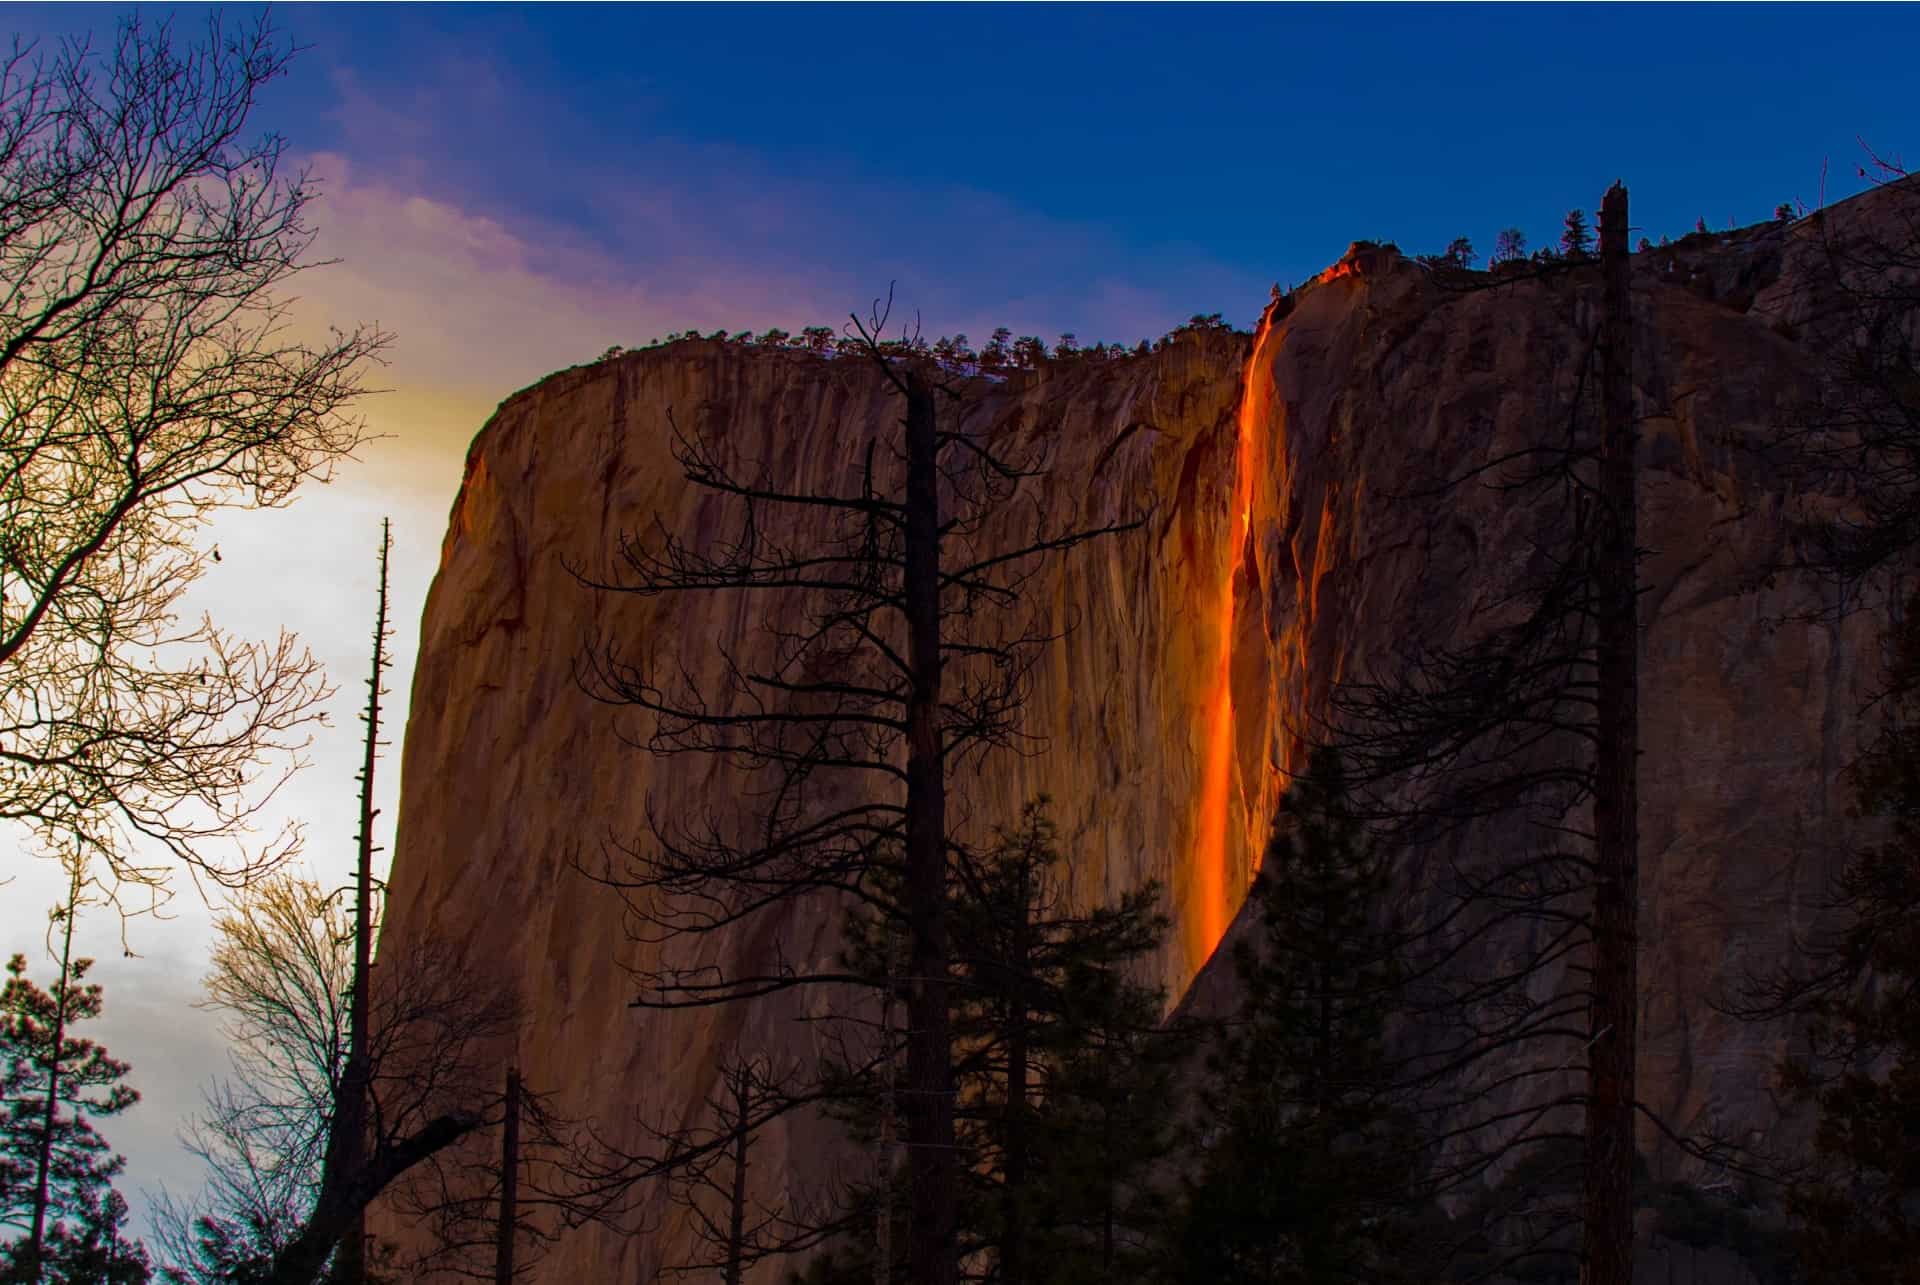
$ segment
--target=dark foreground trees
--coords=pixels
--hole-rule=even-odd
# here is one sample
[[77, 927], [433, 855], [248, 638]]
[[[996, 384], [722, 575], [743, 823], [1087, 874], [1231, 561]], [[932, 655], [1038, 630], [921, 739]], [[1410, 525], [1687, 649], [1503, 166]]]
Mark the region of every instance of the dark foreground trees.
[[[235, 1073], [208, 1093], [206, 1111], [189, 1130], [188, 1146], [208, 1164], [208, 1184], [197, 1206], [169, 1208], [162, 1226], [174, 1280], [210, 1283], [235, 1278], [285, 1285], [311, 1285], [325, 1271], [332, 1285], [360, 1285], [370, 1279], [364, 1215], [372, 1200], [410, 1180], [432, 1194], [439, 1165], [463, 1139], [501, 1123], [505, 1102], [491, 1050], [513, 1030], [514, 1009], [496, 989], [460, 969], [450, 952], [427, 948], [386, 964], [376, 985], [371, 947], [379, 918], [380, 885], [373, 875], [373, 796], [388, 645], [388, 530], [383, 524], [360, 776], [358, 861], [351, 902], [295, 875], [274, 875], [241, 891], [215, 924], [217, 939], [206, 984], [207, 1006], [224, 1013]], [[428, 1197], [413, 1212], [438, 1218], [453, 1257], [472, 1248], [476, 1210]]]
[[1419, 853], [1430, 874], [1422, 894], [1436, 910], [1420, 925], [1409, 1026], [1440, 1114], [1445, 1185], [1458, 1187], [1535, 1163], [1538, 1194], [1480, 1230], [1490, 1265], [1577, 1251], [1583, 1285], [1629, 1285], [1632, 1276], [1637, 1044], [1637, 487], [1624, 189], [1616, 184], [1602, 202], [1600, 272], [1577, 260], [1556, 266], [1598, 303], [1598, 323], [1583, 334], [1574, 395], [1533, 440], [1444, 484], [1435, 495], [1469, 484], [1492, 486], [1535, 520], [1522, 578], [1488, 611], [1494, 625], [1470, 642], [1411, 638], [1399, 662], [1335, 691], [1337, 734], [1370, 816]]
[[60, 970], [51, 990], [42, 990], [27, 977], [25, 957], [12, 957], [0, 1003], [0, 1219], [17, 1237], [0, 1247], [0, 1281], [68, 1285], [98, 1279], [111, 1285], [138, 1285], [147, 1278], [145, 1250], [123, 1238], [126, 1204], [111, 1185], [125, 1165], [93, 1127], [94, 1120], [120, 1114], [139, 1099], [123, 1081], [130, 1068], [95, 1042], [74, 1033], [74, 1026], [100, 1016], [104, 1001], [101, 986], [84, 982], [92, 960], [72, 958], [72, 926], [78, 894], [59, 912]]
[[[434, 1162], [465, 1137], [499, 1126], [505, 1099], [490, 1048], [512, 1028], [512, 1009], [480, 991], [450, 955], [428, 952], [391, 963], [370, 1004], [365, 1152], [357, 1170], [334, 1169], [332, 1205], [322, 1205], [328, 1181], [327, 1159], [347, 1078], [353, 954], [352, 915], [313, 883], [283, 874], [249, 888], [215, 924], [220, 936], [207, 986], [209, 1005], [224, 1013], [234, 1056], [233, 1074], [208, 1092], [205, 1110], [189, 1131], [188, 1146], [207, 1163], [207, 1184], [196, 1203], [171, 1209], [161, 1236], [173, 1279], [210, 1285], [234, 1277], [279, 1285], [311, 1285], [332, 1262], [331, 1280], [341, 1280], [335, 1249], [373, 1198], [411, 1179], [435, 1188]], [[460, 1209], [463, 1235], [478, 1241], [479, 1210]], [[427, 1219], [440, 1211], [430, 1199], [411, 1211]]]
[[1242, 1011], [1227, 1020], [1195, 1106], [1202, 1143], [1197, 1171], [1188, 1184], [1175, 1243], [1176, 1280], [1305, 1285], [1426, 1280], [1445, 1260], [1441, 1244], [1414, 1241], [1429, 1166], [1406, 1062], [1387, 1051], [1387, 1027], [1404, 1009], [1409, 938], [1388, 910], [1392, 874], [1383, 848], [1371, 843], [1349, 802], [1338, 755], [1325, 748], [1315, 751], [1308, 773], [1287, 791], [1253, 891], [1259, 931], [1236, 945], [1233, 960], [1243, 995]]
[[[1157, 885], [1148, 884], [1109, 904], [1078, 910], [1069, 903], [1063, 857], [1044, 797], [1025, 806], [1018, 825], [1002, 828], [989, 848], [956, 858], [949, 910], [954, 957], [953, 1011], [956, 1137], [961, 1163], [957, 1235], [964, 1278], [1006, 1285], [1051, 1285], [1148, 1277], [1164, 1265], [1167, 1167], [1177, 1144], [1176, 1071], [1195, 1040], [1191, 1023], [1163, 1024], [1164, 994], [1133, 979], [1132, 972], [1161, 945], [1167, 928]], [[903, 1263], [886, 1259], [873, 1227], [907, 1232], [904, 1206], [891, 1198], [890, 1177], [904, 1034], [884, 1022], [842, 1044], [855, 1053], [827, 1076], [835, 1111], [880, 1163], [874, 1176], [849, 1183], [834, 1214], [836, 1257], [812, 1265], [807, 1280], [823, 1282], [911, 1281]], [[878, 915], [851, 919], [847, 965], [857, 973], [883, 980], [902, 946], [900, 926]]]
[[[640, 1005], [674, 1007], [734, 1002], [805, 984], [865, 988], [867, 979], [781, 961], [743, 975], [684, 965], [694, 938], [813, 900], [823, 911], [864, 904], [905, 927], [905, 952], [885, 986], [905, 992], [906, 1068], [901, 1100], [911, 1188], [907, 1260], [918, 1285], [953, 1285], [959, 1271], [953, 1223], [959, 1194], [954, 1108], [949, 873], [956, 840], [948, 821], [947, 780], [959, 764], [1019, 741], [1019, 714], [1032, 664], [1047, 635], [1019, 612], [1022, 590], [1047, 557], [1132, 524], [1127, 520], [1076, 526], [1047, 513], [1032, 483], [1044, 465], [1043, 447], [1013, 451], [964, 414], [972, 389], [906, 348], [881, 340], [884, 314], [855, 327], [860, 354], [900, 401], [900, 436], [849, 445], [817, 490], [798, 486], [769, 460], [743, 459], [720, 425], [675, 425], [676, 456], [690, 484], [720, 501], [718, 535], [661, 532], [651, 539], [626, 538], [612, 569], [582, 579], [603, 593], [734, 595], [757, 629], [751, 650], [718, 646], [719, 678], [703, 687], [678, 657], [619, 636], [594, 639], [585, 682], [594, 695], [642, 714], [641, 743], [654, 754], [712, 756], [738, 773], [725, 810], [705, 817], [651, 800], [649, 834], [615, 852], [599, 875], [627, 891], [638, 934], [653, 944], [672, 942], [664, 963], [641, 976]], [[820, 530], [819, 540], [789, 545], [779, 532]], [[750, 818], [728, 815], [748, 799]]]
[[690, 1213], [694, 1246], [687, 1258], [662, 1268], [668, 1275], [695, 1280], [718, 1278], [726, 1285], [737, 1285], [762, 1262], [804, 1252], [835, 1234], [841, 1219], [824, 1201], [804, 1205], [791, 1198], [771, 1202], [756, 1194], [755, 1178], [764, 1164], [756, 1150], [760, 1125], [788, 1102], [792, 1084], [803, 1078], [798, 1069], [776, 1065], [767, 1057], [749, 1056], [731, 1059], [720, 1068], [721, 1087], [707, 1100], [713, 1123], [660, 1136], [666, 1152], [661, 1166], [674, 1203]]
[[1156, 883], [1127, 891], [1115, 902], [1078, 910], [1070, 903], [1065, 858], [1044, 796], [1026, 805], [1017, 824], [1000, 829], [988, 850], [957, 859], [950, 912], [954, 925], [956, 992], [954, 1020], [960, 1144], [965, 1161], [964, 1243], [983, 1278], [1014, 1285], [1135, 1276], [1161, 1213], [1153, 1168], [1172, 1152], [1174, 1120], [1163, 1110], [1187, 1036], [1159, 1026], [1165, 995], [1135, 980], [1133, 970], [1162, 945], [1168, 928]]
[[146, 1246], [127, 1237], [128, 1207], [123, 1197], [109, 1186], [81, 1193], [70, 1215], [50, 1227], [38, 1279], [34, 1276], [20, 1244], [0, 1248], [0, 1281], [12, 1285], [146, 1285], [153, 1276]]

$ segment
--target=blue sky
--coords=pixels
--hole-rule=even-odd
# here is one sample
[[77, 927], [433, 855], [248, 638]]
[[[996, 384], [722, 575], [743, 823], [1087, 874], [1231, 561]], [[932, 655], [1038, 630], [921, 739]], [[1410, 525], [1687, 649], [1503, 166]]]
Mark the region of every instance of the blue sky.
[[[1591, 208], [1616, 176], [1630, 185], [1636, 222], [1652, 235], [1764, 219], [1780, 201], [1834, 199], [1857, 190], [1858, 138], [1919, 161], [1920, 105], [1903, 52], [1920, 46], [1920, 6], [801, 7], [297, 6], [272, 17], [305, 51], [257, 112], [325, 182], [316, 253], [341, 261], [300, 282], [309, 323], [378, 321], [398, 336], [369, 418], [386, 439], [287, 513], [237, 515], [216, 533], [226, 556], [194, 602], [250, 637], [292, 626], [329, 666], [342, 687], [333, 721], [280, 806], [309, 823], [308, 868], [325, 881], [343, 880], [352, 848], [357, 701], [379, 516], [396, 521], [395, 729], [404, 718], [417, 626], [468, 441], [502, 397], [553, 370], [678, 329], [833, 323], [893, 282], [930, 332], [1078, 334], [1082, 341], [1153, 337], [1198, 311], [1252, 324], [1272, 282], [1299, 282], [1365, 236], [1429, 251], [1464, 233], [1485, 253], [1505, 225], [1549, 243], [1569, 206]], [[167, 921], [119, 926], [82, 922], [109, 1005], [98, 1035], [133, 1066], [146, 1100], [106, 1132], [129, 1157], [131, 1188], [197, 1181], [173, 1134], [224, 1057], [214, 1018], [193, 1008], [208, 941], [207, 907], [185, 886]], [[0, 905], [7, 950], [32, 950], [57, 881], [23, 868]], [[28, 37], [111, 31], [115, 7], [8, 6], [9, 28]], [[398, 754], [390, 753], [380, 782], [385, 825], [393, 823]], [[174, 19], [185, 37], [207, 11], [181, 8]]]
[[1761, 219], [1782, 199], [1818, 200], [1823, 162], [1832, 162], [1829, 189], [1855, 190], [1856, 135], [1890, 149], [1911, 138], [1920, 108], [1895, 50], [1920, 44], [1920, 11], [1910, 7], [1765, 6], [926, 7], [292, 9], [279, 17], [313, 51], [280, 103], [291, 137], [387, 171], [415, 170], [438, 193], [495, 217], [528, 216], [569, 229], [613, 259], [680, 273], [687, 247], [651, 238], [630, 203], [661, 194], [702, 209], [702, 247], [749, 265], [763, 256], [810, 261], [852, 291], [897, 275], [939, 316], [1028, 309], [1027, 323], [1128, 338], [1144, 320], [1101, 286], [1125, 284], [1162, 302], [1167, 325], [1196, 309], [1250, 318], [1264, 302], [1266, 282], [1310, 275], [1363, 235], [1429, 250], [1464, 232], [1485, 249], [1508, 223], [1548, 240], [1568, 206], [1590, 206], [1615, 176], [1633, 187], [1637, 221], [1654, 233]]
[[[274, 18], [307, 52], [260, 113], [296, 144], [512, 227], [534, 229], [558, 251], [601, 257], [606, 273], [666, 285], [728, 284], [776, 266], [788, 294], [737, 300], [733, 328], [831, 318], [894, 278], [935, 329], [991, 324], [1132, 340], [1202, 310], [1250, 320], [1270, 283], [1309, 276], [1363, 235], [1429, 250], [1465, 233], [1484, 251], [1509, 223], [1549, 241], [1568, 206], [1590, 206], [1615, 176], [1633, 188], [1636, 222], [1654, 234], [1761, 219], [1781, 200], [1818, 201], [1826, 161], [1829, 197], [1855, 190], [1856, 136], [1897, 151], [1920, 113], [1896, 55], [1920, 39], [1920, 11], [1910, 6], [1126, 6], [403, 7], [284, 6]], [[32, 8], [29, 26], [62, 31], [85, 11]]]

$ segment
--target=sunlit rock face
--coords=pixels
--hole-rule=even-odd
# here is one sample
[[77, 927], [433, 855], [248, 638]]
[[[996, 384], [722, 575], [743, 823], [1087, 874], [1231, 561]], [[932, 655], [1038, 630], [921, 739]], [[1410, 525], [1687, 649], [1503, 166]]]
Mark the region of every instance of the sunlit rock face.
[[[475, 975], [514, 986], [527, 1015], [515, 1057], [531, 1086], [557, 1092], [563, 1111], [597, 1120], [637, 1146], [636, 1114], [658, 1125], [690, 1120], [716, 1085], [715, 1060], [734, 1049], [810, 1050], [816, 1033], [789, 1002], [681, 1013], [633, 1010], [629, 966], [657, 958], [660, 947], [629, 940], [619, 897], [575, 872], [574, 860], [598, 866], [603, 843], [644, 840], [648, 807], [729, 806], [735, 780], [705, 758], [656, 759], [621, 742], [638, 724], [584, 695], [574, 671], [592, 636], [615, 637], [629, 650], [664, 644], [712, 691], [722, 675], [715, 639], [753, 659], [764, 614], [734, 599], [603, 597], [583, 588], [568, 568], [601, 570], [625, 531], [646, 538], [655, 523], [698, 540], [727, 531], [727, 504], [687, 484], [671, 455], [672, 430], [718, 429], [742, 459], [764, 459], [796, 489], [845, 490], [870, 439], [899, 433], [900, 401], [869, 364], [699, 342], [645, 352], [558, 375], [506, 402], [475, 443], [427, 607], [405, 752], [399, 847], [382, 950], [437, 936], [469, 948]], [[1021, 609], [1061, 639], [1042, 648], [1027, 709], [1028, 731], [1052, 738], [1044, 755], [1005, 754], [955, 778], [952, 812], [976, 836], [1013, 817], [1024, 799], [1047, 790], [1073, 860], [1073, 894], [1092, 902], [1153, 877], [1169, 887], [1173, 914], [1185, 915], [1205, 698], [1219, 647], [1199, 609], [1219, 605], [1245, 338], [1221, 332], [1187, 337], [1154, 356], [980, 383], [967, 417], [1012, 458], [1046, 448], [1053, 472], [1036, 493], [1062, 525], [1100, 526], [1140, 516], [1144, 525], [1065, 554], [1030, 585]], [[736, 964], [831, 964], [840, 945], [835, 915], [818, 903], [674, 949]], [[540, 1279], [645, 1279], [676, 1251], [672, 1213], [664, 1235], [628, 1238], [577, 1232], [557, 1249]], [[769, 1130], [753, 1156], [764, 1175], [802, 1184], [826, 1171], [828, 1138]], [[1158, 967], [1170, 992], [1185, 984], [1198, 956], [1178, 935]], [[823, 530], [797, 526], [781, 536], [801, 544]]]
[[[1437, 483], [1560, 431], [1596, 326], [1597, 282], [1515, 280], [1461, 294], [1388, 250], [1364, 249], [1280, 306], [1258, 336], [1189, 333], [1149, 357], [1060, 367], [973, 387], [964, 421], [1012, 451], [1045, 445], [1053, 471], [1033, 492], [1059, 519], [1094, 525], [1144, 514], [1144, 526], [1064, 555], [1032, 582], [1023, 607], [1062, 636], [1041, 655], [1026, 716], [1045, 753], [993, 757], [959, 783], [956, 814], [976, 837], [1041, 790], [1053, 795], [1076, 900], [1108, 898], [1149, 877], [1165, 884], [1175, 928], [1155, 966], [1172, 999], [1195, 977], [1241, 900], [1302, 730], [1324, 716], [1331, 685], [1392, 664], [1408, 637], [1463, 640], [1485, 625], [1554, 514], [1483, 485], [1436, 491]], [[799, 1000], [677, 1013], [633, 1009], [630, 970], [671, 949], [732, 966], [830, 962], [840, 944], [832, 908], [816, 902], [671, 948], [631, 939], [618, 897], [578, 873], [611, 843], [645, 840], [648, 807], [725, 806], [735, 782], [711, 760], [656, 759], [624, 742], [640, 726], [582, 693], [577, 664], [595, 636], [661, 648], [717, 682], [716, 639], [753, 657], [763, 616], [726, 597], [612, 598], [586, 590], [568, 569], [601, 570], [623, 534], [662, 528], [701, 541], [725, 532], [727, 503], [689, 486], [671, 456], [673, 426], [714, 429], [740, 458], [764, 460], [795, 488], [843, 488], [866, 441], [898, 433], [899, 401], [867, 364], [693, 341], [562, 372], [506, 401], [474, 443], [425, 615], [405, 748], [401, 813], [383, 953], [439, 938], [465, 950], [475, 977], [514, 989], [525, 1013], [517, 1047], [500, 1051], [563, 1111], [638, 1146], [637, 1116], [662, 1125], [696, 1120], [729, 1051], [817, 1051]], [[1635, 404], [1641, 420], [1642, 668], [1642, 1098], [1681, 1128], [1713, 1115], [1749, 1127], [1769, 1118], [1764, 1078], [1784, 1033], [1730, 1022], [1707, 1001], [1744, 967], [1773, 961], [1809, 914], [1839, 841], [1845, 801], [1837, 781], [1875, 672], [1872, 622], [1797, 623], [1821, 598], [1815, 582], [1764, 575], [1788, 541], [1784, 488], [1752, 452], [1808, 395], [1806, 353], [1781, 331], [1805, 316], [1822, 256], [1805, 224], [1687, 250], [1685, 272], [1653, 253], [1635, 259]], [[688, 1252], [686, 1220], [656, 1202], [647, 1235], [573, 1231], [546, 1256], [538, 1281], [643, 1280]], [[754, 1149], [755, 1185], [802, 1188], [833, 1166], [837, 1145], [823, 1126], [768, 1130]], [[1206, 981], [1220, 1004], [1232, 981], [1216, 967]], [[417, 1235], [387, 1217], [382, 1234]]]

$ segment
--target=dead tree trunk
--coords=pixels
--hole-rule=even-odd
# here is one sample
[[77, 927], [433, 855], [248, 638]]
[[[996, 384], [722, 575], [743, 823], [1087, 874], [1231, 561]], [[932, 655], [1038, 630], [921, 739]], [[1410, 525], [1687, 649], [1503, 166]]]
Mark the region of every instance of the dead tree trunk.
[[1031, 1051], [1027, 986], [1031, 968], [1031, 933], [1034, 910], [1031, 859], [1027, 858], [1021, 866], [1018, 890], [1018, 918], [1013, 927], [1009, 1005], [1003, 1203], [1004, 1226], [1000, 1276], [1005, 1285], [1023, 1285], [1027, 1274], [1024, 1215], [1028, 1198], [1028, 1109]]
[[744, 1063], [735, 1068], [731, 1076], [735, 1113], [732, 1132], [732, 1170], [729, 1191], [729, 1220], [725, 1285], [742, 1285], [746, 1252], [746, 1195], [747, 1191], [753, 1082], [750, 1064]]
[[1627, 191], [1617, 182], [1607, 193], [1602, 204], [1601, 247], [1604, 280], [1603, 415], [1596, 577], [1598, 700], [1594, 815], [1597, 883], [1594, 903], [1586, 1133], [1586, 1164], [1582, 1285], [1631, 1285], [1633, 1261], [1632, 1198], [1637, 1020], [1637, 585], [1636, 426], [1633, 417]]
[[496, 1240], [495, 1285], [509, 1285], [514, 1277], [517, 1222], [517, 1199], [521, 1082], [517, 1068], [507, 1072], [501, 1156], [501, 1191]]
[[479, 1116], [457, 1113], [435, 1117], [417, 1132], [393, 1144], [379, 1146], [357, 1174], [343, 1174], [335, 1163], [335, 1151], [330, 1147], [314, 1209], [295, 1237], [276, 1254], [268, 1278], [269, 1285], [315, 1285], [337, 1243], [347, 1236], [371, 1201], [400, 1175], [457, 1142], [483, 1123]]
[[81, 869], [77, 864], [73, 871], [69, 898], [63, 914], [63, 932], [60, 971], [55, 990], [55, 1013], [50, 1054], [47, 1063], [48, 1078], [36, 1155], [32, 1218], [26, 1261], [26, 1279], [35, 1285], [43, 1279], [46, 1221], [50, 1200], [50, 1191], [59, 1090], [72, 980], [71, 944], [81, 889]]
[[[723, 638], [686, 641], [719, 655], [729, 696], [699, 690], [688, 669], [609, 633], [595, 641], [584, 685], [594, 698], [649, 714], [645, 748], [656, 755], [716, 754], [755, 778], [752, 828], [739, 826], [739, 798], [716, 799], [694, 824], [650, 811], [649, 841], [597, 877], [621, 890], [628, 912], [662, 938], [708, 934], [803, 898], [858, 889], [882, 894], [874, 908], [902, 935], [905, 959], [855, 983], [897, 985], [906, 1016], [900, 1101], [907, 1184], [903, 1277], [918, 1285], [956, 1285], [959, 1172], [955, 1141], [951, 933], [946, 895], [951, 857], [944, 776], [948, 757], [1014, 746], [1036, 654], [1051, 638], [1029, 624], [983, 627], [1018, 614], [1021, 595], [1043, 558], [1140, 525], [1138, 519], [1091, 527], [1057, 526], [1029, 479], [1043, 475], [1046, 447], [998, 456], [988, 434], [937, 422], [935, 396], [965, 397], [911, 347], [879, 339], [886, 315], [879, 309], [838, 352], [863, 354], [904, 402], [902, 450], [870, 441], [835, 488], [785, 490], [771, 461], [740, 459], [740, 440], [675, 428], [675, 455], [688, 481], [739, 511], [742, 537], [708, 550], [664, 531], [645, 539], [623, 538], [614, 573], [582, 582], [607, 593], [727, 593], [765, 604], [764, 637], [774, 652], [770, 670]], [[799, 987], [846, 988], [845, 972], [784, 968], [773, 978], [667, 962], [641, 972], [637, 1006], [667, 1009], [732, 1004]], [[790, 509], [825, 519], [828, 534], [811, 547], [792, 548], [770, 537]], [[1022, 513], [1009, 548], [987, 534], [988, 518], [1016, 504]], [[646, 1175], [708, 1158], [671, 1150], [630, 1168]], [[811, 1101], [810, 1089], [756, 1114], [761, 1121]], [[830, 779], [855, 783], [842, 807], [824, 787]], [[882, 1230], [878, 1256], [884, 1273], [896, 1257]]]
[[[340, 1163], [345, 1174], [357, 1174], [366, 1166], [369, 1079], [372, 859], [374, 850], [372, 826], [377, 813], [372, 800], [379, 739], [383, 671], [387, 664], [388, 565], [391, 545], [390, 522], [383, 520], [380, 552], [377, 609], [367, 703], [362, 715], [366, 728], [360, 782], [358, 851], [356, 875], [355, 947], [347, 1065], [336, 1105]], [[334, 1280], [340, 1285], [364, 1285], [366, 1278], [366, 1220], [364, 1206], [354, 1214], [335, 1256]]]
[[907, 470], [903, 582], [912, 687], [906, 710], [907, 776], [905, 855], [910, 947], [907, 1010], [907, 1135], [911, 1196], [908, 1267], [914, 1285], [957, 1285], [958, 1267], [954, 1243], [956, 1187], [946, 909], [946, 849], [944, 761], [940, 724], [942, 658], [940, 582], [939, 450], [933, 392], [916, 372], [907, 375]]
[[321, 1187], [311, 1214], [295, 1239], [276, 1256], [273, 1279], [279, 1285], [308, 1285], [332, 1255], [332, 1280], [340, 1285], [365, 1285], [366, 1205], [380, 1186], [367, 1187], [371, 1171], [369, 1096], [371, 1089], [370, 1025], [373, 823], [373, 786], [379, 739], [383, 671], [387, 666], [388, 567], [391, 544], [390, 524], [383, 520], [379, 562], [378, 594], [367, 702], [361, 716], [366, 726], [360, 781], [358, 850], [355, 887], [354, 960], [348, 1028], [348, 1056], [335, 1097], [322, 1164]]
[[[898, 1104], [897, 1061], [891, 1054], [882, 1061], [882, 1107], [875, 1172], [876, 1189], [874, 1285], [893, 1285], [893, 1222], [895, 1170], [895, 1155], [898, 1139]], [[888, 937], [885, 981], [882, 1000], [882, 1039], [884, 1048], [893, 1049], [895, 1003], [900, 969], [897, 938]]]

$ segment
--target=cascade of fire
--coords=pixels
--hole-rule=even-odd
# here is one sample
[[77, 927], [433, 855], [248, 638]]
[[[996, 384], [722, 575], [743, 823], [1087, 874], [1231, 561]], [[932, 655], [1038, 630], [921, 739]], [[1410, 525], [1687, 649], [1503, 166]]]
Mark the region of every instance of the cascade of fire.
[[1202, 759], [1185, 935], [1189, 969], [1197, 971], [1221, 940], [1243, 890], [1229, 886], [1230, 840], [1234, 807], [1236, 731], [1232, 679], [1237, 584], [1241, 577], [1249, 532], [1260, 435], [1265, 421], [1265, 398], [1271, 381], [1257, 378], [1274, 315], [1271, 307], [1260, 319], [1248, 361], [1238, 409], [1234, 475], [1229, 512], [1229, 530], [1214, 623], [1218, 631], [1218, 649], [1204, 714]]

